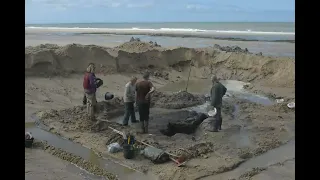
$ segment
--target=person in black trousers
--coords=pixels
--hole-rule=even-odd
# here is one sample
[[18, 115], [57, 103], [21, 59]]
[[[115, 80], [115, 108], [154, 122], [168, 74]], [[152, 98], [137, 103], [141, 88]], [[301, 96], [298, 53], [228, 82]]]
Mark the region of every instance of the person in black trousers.
[[148, 133], [149, 117], [149, 111], [150, 107], [151, 95], [155, 90], [155, 88], [151, 82], [149, 81], [149, 77], [150, 77], [149, 73], [145, 73], [143, 76], [143, 80], [137, 83], [136, 86], [136, 90], [137, 96], [136, 100], [139, 112], [141, 127], [142, 132], [140, 133]]
[[215, 116], [216, 121], [215, 119], [214, 125], [213, 132], [218, 132], [218, 130], [222, 130], [221, 125], [222, 127], [222, 119], [221, 112], [222, 102], [222, 98], [225, 94], [227, 90], [227, 88], [219, 82], [218, 78], [215, 75], [211, 77], [212, 83], [212, 87], [210, 92], [211, 98], [211, 106], [215, 107], [217, 111], [216, 115]]
[[134, 107], [135, 99], [135, 90], [136, 90], [135, 86], [137, 79], [136, 77], [132, 77], [130, 81], [125, 85], [124, 100], [125, 109], [125, 113], [123, 121], [123, 125], [126, 126], [128, 125], [129, 117], [131, 117], [131, 121], [132, 123], [136, 123], [137, 122], [136, 120]]

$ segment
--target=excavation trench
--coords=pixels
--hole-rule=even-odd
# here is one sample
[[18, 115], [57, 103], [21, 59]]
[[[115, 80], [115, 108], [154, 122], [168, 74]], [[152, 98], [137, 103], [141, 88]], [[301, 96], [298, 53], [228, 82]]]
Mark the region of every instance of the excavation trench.
[[[115, 162], [116, 160], [108, 156], [108, 159], [98, 156], [94, 151], [73, 142], [50, 133], [48, 128], [42, 124], [36, 116], [32, 116], [38, 126], [27, 127], [26, 130], [32, 132], [36, 139], [46, 141], [51, 145], [81, 157], [86, 160], [101, 167], [106, 170], [115, 175], [120, 179], [129, 179], [135, 177], [142, 180], [145, 179], [154, 179], [154, 178], [121, 165]], [[174, 109], [152, 108], [150, 109], [149, 133], [155, 135], [161, 135], [172, 136], [178, 133], [181, 134], [193, 134], [203, 120], [207, 118], [205, 105], [209, 103], [207, 103], [197, 106], [181, 109]], [[224, 97], [225, 102], [231, 100], [232, 111], [230, 112], [234, 118], [230, 121], [241, 124], [237, 117], [240, 111], [237, 103], [237, 99], [245, 99], [248, 101], [265, 105], [270, 105], [274, 102], [265, 97], [241, 91], [235, 90], [229, 87], [228, 96]], [[235, 142], [238, 142], [239, 147], [250, 145], [245, 129], [241, 128], [241, 131], [233, 137]], [[118, 116], [108, 120], [122, 124], [123, 117], [118, 115]], [[139, 120], [139, 116], [137, 113], [136, 116]], [[87, 175], [89, 180], [90, 179], [89, 175]], [[94, 180], [95, 177], [90, 177]]]
[[[149, 126], [149, 134], [162, 134], [168, 136], [173, 136], [178, 133], [187, 134], [193, 134], [201, 123], [208, 117], [207, 112], [207, 106], [211, 103], [207, 102], [204, 104], [187, 108], [171, 110], [168, 110], [160, 108], [152, 108], [150, 113]], [[237, 91], [229, 91], [227, 96], [224, 97], [225, 100], [231, 99], [234, 100], [246, 100], [255, 103], [265, 105], [271, 105], [275, 103], [268, 98], [263, 96], [245, 92]], [[243, 124], [236, 118], [239, 114], [239, 105], [235, 103], [231, 103], [232, 105], [232, 113], [233, 119], [235, 124]], [[117, 122], [119, 124], [123, 124], [123, 119], [122, 115], [117, 117], [113, 118], [109, 121]], [[139, 115], [137, 111], [136, 116], [139, 120]], [[133, 125], [130, 122], [129, 120], [129, 125]]]

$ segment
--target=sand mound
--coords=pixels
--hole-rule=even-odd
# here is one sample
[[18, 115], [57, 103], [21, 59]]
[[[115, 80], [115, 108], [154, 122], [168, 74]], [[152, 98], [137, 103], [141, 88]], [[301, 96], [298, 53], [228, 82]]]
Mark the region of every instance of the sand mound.
[[162, 47], [156, 46], [152, 43], [147, 43], [139, 41], [131, 41], [123, 44], [115, 48], [108, 48], [99, 46], [91, 45], [70, 44], [62, 47], [55, 45], [42, 45], [34, 47], [25, 47], [25, 69], [26, 75], [53, 74], [83, 72], [90, 61], [97, 64], [97, 71], [105, 73], [122, 72], [128, 72], [143, 68], [171, 69], [172, 70], [187, 71], [191, 60], [194, 60], [193, 76], [201, 71], [208, 76], [210, 71], [217, 74], [225, 79], [239, 80], [249, 82], [258, 82], [264, 85], [284, 87], [295, 87], [295, 62], [292, 58], [278, 57], [269, 57], [239, 52], [225, 52], [212, 47], [197, 49], [180, 47], [172, 49], [167, 49]]
[[88, 45], [70, 44], [62, 47], [58, 47], [55, 45], [47, 45], [49, 44], [32, 47], [25, 47], [25, 69], [26, 75], [33, 75], [38, 73], [59, 74], [63, 72], [83, 72], [90, 62], [98, 63], [99, 71], [107, 72], [111, 72], [116, 69], [115, 59], [108, 53], [106, 48], [98, 46], [92, 45]]
[[150, 43], [139, 41], [129, 41], [131, 42], [126, 42], [123, 44], [116, 47], [116, 49], [117, 49], [129, 52], [145, 52], [151, 50], [157, 49], [158, 50], [162, 50], [164, 49], [153, 43], [149, 42]]
[[205, 102], [204, 97], [202, 97], [183, 91], [175, 94], [164, 96], [158, 99], [155, 103], [155, 105], [162, 108], [173, 109], [179, 109], [193, 106], [202, 104]]

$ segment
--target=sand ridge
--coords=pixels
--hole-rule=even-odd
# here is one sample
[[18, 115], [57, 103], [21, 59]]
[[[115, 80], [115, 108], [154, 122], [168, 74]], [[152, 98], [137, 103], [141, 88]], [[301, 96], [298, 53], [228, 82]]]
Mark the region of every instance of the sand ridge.
[[181, 71], [188, 71], [191, 59], [193, 61], [194, 68], [193, 75], [202, 74], [206, 77], [209, 73], [215, 73], [226, 79], [240, 80], [248, 82], [258, 82], [264, 85], [280, 87], [295, 87], [295, 62], [292, 58], [280, 57], [271, 57], [239, 52], [226, 52], [213, 47], [203, 48], [192, 48], [178, 47], [170, 49], [161, 47], [157, 47], [147, 42], [134, 41], [128, 42], [114, 48], [110, 48], [93, 45], [70, 44], [65, 46], [60, 46], [49, 44], [25, 48], [25, 68], [26, 76], [43, 74], [58, 75], [64, 73], [76, 73], [83, 72], [89, 62], [93, 62], [97, 64], [97, 71], [105, 73], [135, 72], [142, 69], [155, 69]]

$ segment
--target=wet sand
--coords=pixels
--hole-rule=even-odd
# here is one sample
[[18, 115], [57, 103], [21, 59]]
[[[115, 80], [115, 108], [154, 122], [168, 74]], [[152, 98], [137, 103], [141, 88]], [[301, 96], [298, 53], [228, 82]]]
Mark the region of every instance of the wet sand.
[[51, 27], [25, 27], [25, 32], [28, 34], [52, 33], [75, 34], [90, 34], [123, 35], [142, 35], [153, 36], [176, 37], [188, 37], [205, 38], [209, 38], [214, 39], [223, 38], [231, 40], [234, 39], [249, 40], [264, 41], [262, 40], [269, 41], [275, 40], [290, 41], [294, 42], [295, 38], [295, 32], [281, 32], [283, 33], [275, 32], [261, 32], [257, 31], [253, 32], [247, 31], [224, 31], [226, 32], [220, 31], [211, 30], [203, 31], [192, 31], [176, 30], [174, 31], [162, 29], [124, 29], [102, 28], [73, 28], [55, 27], [57, 28]]
[[[38, 180], [49, 179], [54, 180], [52, 179], [67, 180], [84, 180], [86, 176], [84, 175], [80, 175], [79, 172], [78, 168], [72, 166], [69, 162], [63, 161], [62, 160], [47, 153], [41, 150], [37, 149], [25, 149], [25, 179], [28, 180]], [[101, 180], [101, 178], [99, 179], [91, 179], [94, 180]]]
[[[240, 148], [245, 148], [242, 150], [247, 151], [246, 148], [252, 146], [252, 142], [251, 138], [254, 137], [258, 140], [257, 138], [262, 135], [267, 139], [273, 139], [268, 146], [271, 145], [269, 148], [273, 148], [271, 147], [276, 134], [278, 141], [281, 137], [284, 141], [287, 137], [286, 131], [290, 132], [290, 129], [284, 131], [284, 135], [278, 136], [277, 134], [281, 132], [281, 129], [277, 130], [273, 130], [271, 134], [265, 134], [267, 129], [274, 129], [275, 121], [271, 124], [273, 126], [263, 124], [263, 122], [259, 122], [258, 128], [265, 133], [259, 134], [248, 134], [242, 133], [242, 135], [237, 135], [238, 130], [238, 125], [243, 123], [243, 122], [247, 117], [246, 113], [242, 109], [238, 115], [240, 119], [235, 121], [227, 114], [224, 115], [225, 121], [223, 128], [226, 131], [222, 133], [220, 138], [216, 136], [209, 136], [206, 138], [214, 138], [216, 142], [220, 141], [225, 142], [220, 145], [227, 143], [223, 139], [225, 138], [219, 139], [224, 136], [230, 137], [227, 144], [229, 144], [229, 149], [228, 154], [225, 154], [223, 148], [219, 146], [220, 150], [216, 150], [216, 152], [204, 154], [202, 158], [196, 158], [191, 160], [188, 165], [192, 167], [196, 167], [198, 166], [203, 167], [205, 163], [214, 164], [218, 166], [212, 166], [214, 172], [206, 173], [198, 169], [198, 173], [192, 172], [190, 177], [191, 179], [196, 178], [206, 177], [211, 174], [215, 174], [214, 170], [215, 171], [219, 172], [218, 170], [222, 162], [228, 164], [225, 164], [226, 168], [233, 165], [233, 164], [241, 162], [241, 158], [235, 158], [238, 156], [231, 155], [235, 152], [230, 151], [233, 143]], [[74, 125], [71, 120], [61, 120], [64, 121], [69, 121], [67, 127], [65, 123], [56, 122], [53, 118], [43, 121], [52, 128], [52, 133], [57, 133], [74, 141], [83, 145], [91, 147], [102, 153], [106, 152], [106, 146], [103, 144], [108, 140], [104, 137], [110, 135], [110, 132], [95, 133], [91, 133], [86, 131], [88, 125], [85, 124], [88, 122], [80, 122]], [[147, 163], [149, 167], [154, 166], [149, 162], [145, 160], [133, 161], [126, 161], [122, 158], [121, 154], [114, 156], [122, 163], [139, 170], [140, 171], [145, 171], [146, 166], [141, 164]], [[230, 91], [241, 91], [243, 83], [239, 83], [233, 81], [229, 82], [224, 83], [228, 87]], [[155, 169], [151, 169], [147, 168], [150, 172], [158, 174], [158, 176], [159, 171], [155, 170], [158, 169], [162, 169], [160, 170], [169, 173], [168, 176], [159, 175], [162, 177], [161, 179], [165, 179], [171, 176], [174, 171], [170, 171], [160, 165], [161, 166], [155, 166]], [[265, 116], [272, 118], [268, 113], [273, 114], [269, 110], [267, 114], [261, 112], [266, 111], [263, 107], [264, 110], [256, 112], [260, 115], [252, 114], [250, 119], [259, 119]], [[284, 117], [285, 120], [277, 123], [280, 123], [283, 129], [287, 129], [292, 122], [287, 121], [288, 117]], [[249, 112], [253, 110], [251, 106], [252, 105], [240, 104], [242, 106]], [[174, 136], [173, 139], [189, 139], [188, 136], [182, 135]], [[163, 142], [158, 140], [165, 138], [158, 134], [159, 138], [154, 137], [153, 141], [159, 141], [163, 147]], [[198, 83], [190, 83], [190, 89], [198, 87]], [[183, 147], [182, 144], [188, 144], [192, 142], [181, 141], [179, 147]], [[171, 168], [175, 168], [171, 164], [167, 164], [166, 167]], [[179, 176], [184, 177], [181, 173], [180, 170], [176, 169], [174, 170], [179, 172]], [[246, 129], [250, 131], [255, 132], [259, 129]], [[158, 86], [157, 90], [158, 89], [166, 88], [166, 86]], [[225, 162], [225, 158], [230, 158], [233, 160]], [[198, 90], [203, 91], [208, 88], [204, 87]], [[78, 131], [77, 130], [80, 126], [85, 129]], [[204, 156], [209, 157], [204, 162], [203, 158]], [[150, 129], [150, 133], [157, 133], [151, 129]], [[256, 167], [259, 165], [250, 164], [254, 167]], [[59, 117], [60, 121], [63, 115], [60, 115]], [[293, 137], [291, 133], [289, 133], [289, 137]], [[245, 170], [244, 170], [239, 171], [244, 174]], [[177, 86], [182, 88], [184, 84], [182, 82], [182, 86]], [[256, 104], [255, 106], [256, 110], [258, 107]], [[152, 111], [151, 117], [153, 117], [152, 113], [156, 111]], [[220, 172], [228, 171], [229, 170], [224, 170]], [[282, 112], [281, 116], [285, 115]], [[230, 132], [232, 136], [228, 135]], [[272, 158], [277, 160], [279, 158]], [[193, 80], [192, 82], [198, 82]], [[121, 115], [120, 117], [119, 117], [121, 122]], [[101, 138], [97, 138], [98, 135]], [[105, 77], [107, 80], [108, 76]], [[259, 162], [264, 162], [263, 160]], [[155, 118], [152, 119], [155, 121]], [[161, 115], [157, 115], [157, 117]], [[71, 131], [69, 130], [74, 129]]]
[[[213, 46], [214, 44], [218, 44], [222, 46], [238, 46], [242, 48], [248, 48], [249, 51], [255, 53], [259, 53], [261, 52], [266, 55], [277, 56], [284, 56], [295, 57], [295, 43], [277, 42], [263, 42], [235, 41], [221, 40], [198, 38], [192, 38], [170, 37], [139, 36], [134, 36], [139, 38], [144, 41], [151, 41], [156, 42], [161, 45], [165, 47], [173, 47], [180, 46], [194, 48]], [[93, 44], [102, 46], [113, 47], [117, 46], [127, 41], [133, 36], [129, 35], [82, 35], [76, 34], [72, 35], [68, 34], [67, 35], [43, 34], [25, 34], [25, 46], [35, 46], [41, 44], [49, 43], [53, 44], [64, 45], [74, 43], [89, 45], [89, 44]]]

